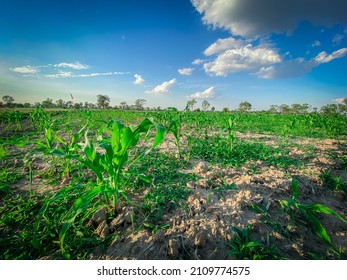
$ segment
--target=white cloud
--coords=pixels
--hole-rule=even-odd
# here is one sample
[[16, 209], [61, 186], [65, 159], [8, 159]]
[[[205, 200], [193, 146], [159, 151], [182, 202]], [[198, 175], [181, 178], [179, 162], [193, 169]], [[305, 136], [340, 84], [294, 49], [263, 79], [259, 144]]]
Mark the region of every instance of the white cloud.
[[54, 74], [50, 74], [42, 75], [42, 77], [49, 78], [84, 78], [102, 76], [106, 76], [119, 75], [128, 74], [129, 72], [100, 72], [84, 74], [75, 74], [71, 72], [61, 71], [61, 69], [58, 73]]
[[[273, 64], [281, 62], [281, 59], [279, 55], [276, 50], [264, 45], [254, 47], [250, 44], [237, 48], [228, 49], [221, 53], [217, 57], [214, 61], [204, 64], [204, 68], [207, 73], [218, 76], [225, 76], [230, 73], [247, 71], [250, 72], [257, 72], [262, 67], [267, 67]], [[217, 47], [215, 48], [221, 51], [223, 50]]]
[[77, 61], [78, 62], [70, 63], [63, 62], [56, 64], [54, 64], [54, 66], [59, 68], [61, 67], [66, 68], [70, 68], [76, 70], [82, 70], [90, 68], [90, 66], [85, 64], [81, 64], [81, 63]]
[[58, 73], [54, 74], [49, 74], [43, 75], [43, 77], [48, 78], [54, 79], [59, 78], [68, 78], [73, 77], [73, 73], [72, 72], [60, 71]]
[[211, 25], [216, 28], [221, 28], [229, 30], [232, 34], [247, 37], [257, 37], [274, 33], [291, 33], [297, 26], [300, 21], [307, 20], [315, 25], [324, 26], [331, 26], [337, 23], [347, 23], [346, 11], [347, 11], [347, 0], [332, 0], [328, 1], [324, 0], [261, 0], [263, 1], [255, 0], [191, 0], [193, 5], [199, 13], [203, 15], [201, 20], [206, 24]]
[[182, 69], [178, 69], [178, 72], [182, 75], [191, 75], [194, 69], [195, 68], [180, 68]]
[[191, 63], [194, 65], [198, 65], [203, 63], [205, 61], [202, 59], [196, 59]]
[[170, 89], [172, 88], [176, 81], [176, 79], [172, 79], [172, 80], [164, 82], [160, 85], [157, 86], [151, 90], [144, 91], [146, 92], [145, 93], [154, 95], [158, 96], [159, 95], [167, 94], [171, 93]]
[[329, 62], [334, 59], [343, 57], [344, 56], [347, 54], [347, 48], [343, 48], [338, 50], [330, 54], [325, 53], [327, 52], [322, 52], [317, 55], [314, 59], [314, 63], [315, 61], [318, 65], [322, 63], [326, 63]]
[[229, 49], [238, 49], [248, 44], [249, 43], [243, 40], [237, 40], [231, 37], [228, 38], [222, 39], [218, 39], [215, 43], [211, 44], [204, 52], [205, 55], [208, 56], [221, 53]]
[[216, 92], [214, 87], [211, 87], [201, 92], [197, 92], [189, 96], [188, 97], [188, 98], [205, 99], [213, 98], [215, 96]]
[[39, 71], [38, 70], [37, 68], [32, 66], [27, 65], [25, 66], [16, 67], [12, 68], [9, 68], [10, 70], [18, 73], [25, 74], [35, 74]]
[[145, 81], [141, 75], [137, 74], [134, 75], [135, 79], [134, 84], [138, 85], [142, 85]]
[[320, 64], [327, 63], [335, 59], [340, 58], [347, 55], [347, 48], [343, 48], [329, 54], [322, 52], [312, 59], [308, 60], [301, 58], [290, 60], [285, 61], [278, 65], [274, 65], [267, 67], [263, 67], [256, 73], [259, 77], [268, 79], [273, 78], [283, 78], [298, 77], [310, 72], [314, 68], [320, 65]]

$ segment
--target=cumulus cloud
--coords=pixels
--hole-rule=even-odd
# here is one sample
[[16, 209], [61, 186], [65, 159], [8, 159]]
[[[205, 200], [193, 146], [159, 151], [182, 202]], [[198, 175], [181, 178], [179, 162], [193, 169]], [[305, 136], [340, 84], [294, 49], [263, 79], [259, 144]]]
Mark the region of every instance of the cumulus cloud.
[[145, 81], [141, 75], [137, 74], [134, 75], [135, 79], [134, 84], [138, 85], [142, 85]]
[[275, 49], [264, 45], [255, 46], [255, 47], [250, 44], [243, 46], [242, 47], [241, 42], [234, 43], [233, 41], [231, 49], [225, 49], [224, 45], [229, 45], [230, 41], [226, 43], [228, 41], [218, 41], [207, 48], [209, 54], [221, 52], [214, 61], [210, 62], [204, 64], [204, 68], [206, 72], [212, 75], [221, 76], [225, 76], [230, 73], [247, 71], [250, 72], [257, 72], [262, 67], [267, 67], [273, 64], [281, 62], [281, 58]]
[[263, 0], [231, 0], [227, 1], [223, 0], [191, 0], [193, 5], [199, 13], [203, 15], [202, 19], [204, 23], [212, 26], [229, 30], [233, 35], [240, 35], [244, 37], [257, 37], [274, 33], [289, 33], [293, 31], [301, 21], [307, 20], [316, 25], [330, 26], [337, 23], [347, 23], [346, 10], [347, 12], [347, 1], [343, 0], [332, 0], [328, 1], [324, 0]]
[[214, 87], [211, 87], [201, 92], [197, 92], [189, 96], [188, 97], [188, 98], [205, 99], [213, 98], [215, 96], [216, 92]]
[[32, 66], [27, 65], [25, 66], [16, 67], [12, 68], [9, 68], [10, 70], [18, 73], [25, 74], [35, 74], [39, 71], [38, 70], [37, 68]]
[[198, 65], [203, 63], [205, 61], [202, 59], [196, 59], [191, 63], [194, 65]]
[[179, 74], [184, 75], [189, 75], [187, 76], [191, 75], [194, 69], [195, 68], [180, 68], [182, 69], [178, 69]]
[[298, 77], [310, 72], [314, 68], [320, 65], [320, 64], [327, 63], [335, 59], [340, 58], [347, 55], [347, 48], [343, 48], [329, 54], [322, 52], [312, 59], [306, 60], [303, 58], [299, 58], [291, 60], [285, 61], [278, 65], [274, 65], [267, 67], [263, 67], [258, 71], [257, 75], [262, 78], [283, 78]]
[[242, 40], [237, 40], [232, 37], [228, 37], [230, 38], [219, 39], [214, 43], [209, 46], [204, 52], [205, 55], [208, 56], [221, 53], [229, 49], [238, 49], [246, 45], [246, 41]]
[[56, 64], [54, 64], [55, 67], [62, 68], [60, 67], [65, 68], [70, 68], [76, 70], [82, 70], [90, 68], [90, 66], [85, 64], [81, 64], [81, 63], [77, 61], [78, 62], [70, 63], [63, 62]]
[[145, 93], [154, 95], [159, 96], [159, 95], [168, 94], [172, 92], [170, 90], [176, 82], [176, 79], [171, 79], [173, 80], [163, 82], [162, 84], [157, 86], [151, 90], [149, 90], [145, 91]]

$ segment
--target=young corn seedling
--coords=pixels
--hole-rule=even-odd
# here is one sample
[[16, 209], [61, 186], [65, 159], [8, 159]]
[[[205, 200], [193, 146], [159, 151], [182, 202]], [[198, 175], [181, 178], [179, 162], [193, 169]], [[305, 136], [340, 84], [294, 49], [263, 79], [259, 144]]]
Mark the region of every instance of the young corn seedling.
[[[77, 154], [71, 156], [93, 172], [96, 176], [96, 182], [88, 189], [75, 201], [70, 209], [66, 214], [60, 233], [59, 241], [62, 252], [65, 257], [70, 258], [64, 247], [64, 240], [69, 229], [74, 223], [77, 216], [85, 212], [90, 205], [98, 198], [104, 201], [111, 208], [113, 213], [116, 215], [121, 197], [127, 198], [126, 190], [122, 184], [123, 179], [122, 177], [125, 167], [128, 169], [135, 163], [145, 156], [164, 139], [165, 128], [159, 125], [146, 117], [137, 127], [127, 127], [119, 121], [115, 120], [111, 120], [108, 124], [106, 129], [111, 138], [100, 138], [99, 145], [95, 145], [88, 139], [87, 132], [85, 134], [85, 143], [83, 149], [83, 155]], [[151, 147], [146, 149], [145, 151], [132, 157], [129, 157], [129, 150], [137, 145], [140, 139], [141, 135], [145, 134], [147, 136], [151, 131], [153, 127], [157, 130]], [[55, 198], [65, 194], [68, 189], [64, 188], [55, 195], [48, 204], [54, 202]], [[33, 244], [38, 246], [37, 229]], [[41, 212], [39, 219], [44, 215], [45, 210], [49, 206], [45, 206]]]
[[44, 130], [49, 124], [51, 122], [50, 119], [49, 115], [39, 106], [36, 106], [35, 110], [30, 114], [30, 116], [34, 129]]
[[308, 223], [312, 230], [314, 234], [320, 238], [329, 245], [332, 246], [331, 239], [326, 230], [318, 218], [317, 214], [321, 213], [333, 215], [340, 220], [347, 223], [347, 221], [343, 218], [337, 213], [333, 210], [326, 206], [321, 204], [303, 204], [296, 201], [298, 197], [299, 193], [298, 186], [298, 181], [294, 179], [292, 181], [292, 187], [293, 193], [290, 199], [286, 200], [280, 200], [279, 203], [281, 207], [284, 212], [289, 214], [292, 219], [295, 223], [297, 215]]
[[177, 151], [180, 159], [182, 156], [182, 154], [180, 145], [181, 131], [180, 133], [181, 127], [181, 122], [175, 119], [171, 119], [169, 126], [167, 129], [168, 132], [172, 132], [173, 135], [175, 140], [175, 144], [177, 148]]
[[52, 155], [61, 156], [65, 158], [64, 164], [64, 172], [63, 174], [68, 177], [70, 177], [71, 165], [71, 158], [75, 157], [77, 152], [78, 152], [79, 146], [78, 140], [83, 136], [87, 129], [88, 125], [88, 123], [80, 129], [81, 130], [74, 134], [73, 135], [70, 141], [71, 142], [65, 141], [60, 137], [57, 135], [55, 135], [56, 140], [60, 143], [59, 147], [56, 148], [51, 151]]
[[234, 235], [233, 239], [226, 243], [232, 248], [228, 253], [232, 255], [235, 255], [237, 259], [250, 260], [278, 259], [282, 259], [282, 256], [278, 253], [277, 249], [274, 245], [269, 248], [265, 246], [265, 244], [260, 240], [252, 240], [250, 236], [250, 225], [247, 225], [245, 228], [241, 229], [237, 227], [233, 227], [232, 231]]
[[229, 148], [229, 152], [230, 154], [233, 150], [235, 146], [236, 140], [236, 118], [238, 118], [234, 115], [231, 115], [228, 120], [227, 125], [227, 126], [222, 128], [222, 133], [226, 131], [227, 131], [228, 140]]

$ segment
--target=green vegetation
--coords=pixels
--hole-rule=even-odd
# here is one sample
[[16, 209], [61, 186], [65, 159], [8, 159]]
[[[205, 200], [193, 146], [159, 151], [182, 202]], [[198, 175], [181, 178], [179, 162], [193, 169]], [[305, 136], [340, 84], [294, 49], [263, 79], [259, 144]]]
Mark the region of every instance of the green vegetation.
[[[210, 203], [226, 203], [225, 196], [234, 198], [251, 184], [255, 185], [254, 192], [268, 191], [267, 181], [258, 177], [266, 170], [275, 170], [282, 173], [284, 181], [297, 176], [309, 176], [303, 170], [314, 161], [318, 153], [314, 145], [302, 145], [295, 143], [303, 137], [315, 138], [319, 140], [328, 138], [335, 139], [337, 148], [343, 150], [347, 136], [346, 116], [339, 114], [302, 113], [298, 114], [277, 114], [269, 112], [246, 113], [252, 108], [245, 101], [239, 112], [206, 112], [211, 104], [203, 102], [203, 112], [194, 112], [195, 100], [188, 101], [186, 111], [180, 112], [173, 108], [163, 111], [143, 111], [145, 100], [138, 100], [136, 104], [138, 111], [118, 110], [46, 110], [39, 106], [26, 110], [8, 110], [0, 113], [0, 259], [19, 259], [62, 258], [85, 259], [95, 252], [95, 247], [104, 252], [110, 244], [123, 235], [144, 230], [154, 237], [167, 230], [172, 234], [175, 219], [167, 218], [179, 212], [181, 216], [206, 211]], [[292, 194], [289, 200], [285, 189], [272, 203], [241, 200], [241, 211], [249, 211], [259, 219], [259, 224], [269, 232], [280, 234], [284, 239], [294, 243], [297, 237], [296, 227], [305, 232], [313, 232], [318, 242], [325, 241], [325, 251], [305, 252], [303, 258], [344, 258], [345, 249], [336, 247], [329, 228], [321, 216], [332, 216], [345, 225], [347, 213], [342, 210], [347, 200], [347, 186], [343, 176], [333, 172], [346, 169], [346, 157], [344, 152], [331, 151], [330, 159], [337, 163], [322, 169], [312, 188], [312, 193], [329, 195], [341, 204], [336, 208], [327, 206], [323, 203], [309, 202], [299, 200], [299, 181], [292, 180]], [[269, 246], [259, 230], [248, 225], [239, 226], [228, 220], [232, 236], [224, 240], [228, 253], [239, 259], [281, 259], [290, 257], [280, 245]], [[103, 236], [98, 233], [99, 224], [94, 223], [92, 217], [101, 209], [106, 210], [104, 223], [111, 226]], [[180, 241], [184, 246], [182, 255], [191, 257], [201, 242], [193, 241], [195, 248], [190, 248], [184, 241]], [[206, 202], [202, 200], [192, 208], [187, 202], [192, 196], [206, 194]], [[237, 185], [235, 174], [248, 175], [250, 182]], [[192, 172], [197, 162], [206, 162], [208, 166], [200, 172]], [[101, 95], [99, 107], [107, 108], [109, 100]], [[303, 150], [302, 155], [293, 154], [294, 149]], [[6, 97], [7, 105], [13, 104], [13, 100]], [[249, 134], [260, 134], [253, 138], [245, 137]], [[213, 172], [214, 167], [219, 165], [220, 171]], [[303, 112], [305, 108], [293, 106]], [[231, 175], [225, 174], [229, 167]]]

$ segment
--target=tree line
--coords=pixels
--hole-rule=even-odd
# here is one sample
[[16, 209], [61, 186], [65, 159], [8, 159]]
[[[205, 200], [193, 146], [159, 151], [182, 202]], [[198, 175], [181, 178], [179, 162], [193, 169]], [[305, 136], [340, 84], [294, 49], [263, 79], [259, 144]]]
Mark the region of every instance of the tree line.
[[[109, 109], [132, 110], [152, 110], [159, 111], [163, 109], [160, 107], [144, 107], [147, 101], [144, 99], [136, 99], [134, 104], [128, 104], [124, 101], [118, 105], [110, 106], [110, 99], [108, 95], [97, 95], [97, 100], [96, 104], [88, 102], [73, 102], [73, 97], [71, 101], [64, 101], [63, 99], [59, 99], [54, 102], [50, 97], [41, 102], [37, 102], [33, 104], [29, 103], [16, 103], [14, 98], [10, 95], [6, 95], [2, 97], [3, 102], [0, 102], [0, 107], [15, 108], [30, 108], [38, 106], [45, 108], [74, 109]], [[318, 107], [312, 107], [307, 103], [286, 105], [288, 104], [274, 105], [270, 105], [270, 107], [267, 111], [271, 113], [294, 114], [305, 114], [310, 112], [328, 114], [340, 114], [347, 115], [347, 98], [342, 98], [338, 104], [329, 104], [322, 106], [318, 111]], [[207, 100], [202, 100], [200, 108], [197, 101], [197, 99], [193, 98], [188, 100], [186, 104], [185, 111], [210, 111], [212, 112], [216, 110]], [[237, 111], [245, 113], [252, 111], [252, 104], [247, 101], [242, 101], [239, 105]], [[224, 107], [222, 111], [227, 112], [231, 111], [228, 107]]]

